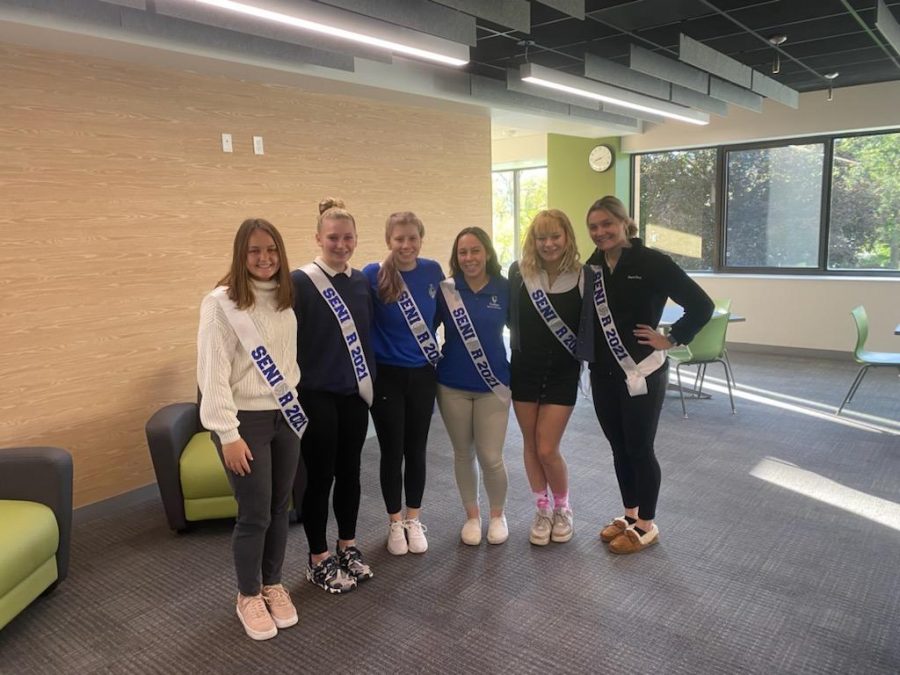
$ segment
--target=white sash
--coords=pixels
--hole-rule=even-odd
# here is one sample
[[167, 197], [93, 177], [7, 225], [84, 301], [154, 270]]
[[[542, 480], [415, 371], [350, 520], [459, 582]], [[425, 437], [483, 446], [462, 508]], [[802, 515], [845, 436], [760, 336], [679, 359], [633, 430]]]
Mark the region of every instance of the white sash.
[[351, 313], [340, 295], [332, 285], [329, 278], [319, 266], [314, 263], [310, 263], [300, 269], [310, 278], [332, 311], [339, 325], [346, 345], [357, 382], [360, 397], [371, 407], [373, 400], [373, 387], [371, 373], [366, 360], [363, 347]]
[[473, 324], [466, 308], [459, 293], [456, 289], [454, 278], [442, 280], [440, 284], [443, 295], [450, 311], [453, 322], [464, 344], [477, 371], [485, 383], [500, 400], [508, 403], [511, 398], [511, 393], [508, 387], [501, 382], [492, 371], [487, 357], [482, 348]]
[[282, 372], [265, 346], [257, 328], [248, 314], [240, 309], [227, 295], [228, 287], [220, 286], [211, 293], [218, 302], [239, 340], [257, 367], [257, 371], [266, 383], [277, 403], [279, 408], [292, 430], [301, 438], [306, 429], [308, 420], [300, 404], [296, 390], [285, 381]]
[[604, 283], [602, 267], [591, 265], [595, 275], [593, 293], [593, 302], [607, 343], [613, 355], [626, 375], [626, 384], [631, 397], [647, 394], [646, 376], [651, 374], [664, 364], [666, 359], [665, 352], [660, 350], [655, 350], [638, 364], [634, 362], [621, 340], [608, 305]]
[[547, 292], [542, 288], [540, 277], [524, 276], [522, 278], [534, 307], [551, 332], [568, 352], [575, 358], [577, 342], [577, 336], [568, 327], [558, 314], [551, 303]]
[[405, 281], [401, 275], [402, 290], [397, 301], [398, 306], [417, 344], [428, 362], [433, 366], [442, 358], [436, 340], [429, 329]]

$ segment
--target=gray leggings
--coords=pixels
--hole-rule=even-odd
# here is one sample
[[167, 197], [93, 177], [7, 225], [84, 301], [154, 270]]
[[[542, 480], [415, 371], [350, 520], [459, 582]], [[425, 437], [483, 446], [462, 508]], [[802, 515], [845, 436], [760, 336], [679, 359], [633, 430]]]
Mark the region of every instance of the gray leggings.
[[503, 450], [509, 415], [509, 402], [503, 402], [492, 392], [473, 392], [447, 387], [439, 384], [437, 388], [437, 399], [440, 411], [454, 450], [454, 465], [456, 479], [463, 505], [467, 507], [478, 504], [478, 482], [479, 474], [476, 458], [484, 475], [484, 482], [491, 509], [501, 510], [505, 507], [508, 482], [503, 456]]
[[[241, 477], [226, 468], [226, 473], [238, 503], [238, 511], [232, 541], [238, 588], [242, 595], [251, 596], [260, 593], [260, 585], [280, 584], [287, 540], [289, 509], [292, 489], [300, 455], [300, 440], [289, 426], [279, 410], [267, 411], [238, 411], [239, 431], [254, 458], [250, 463], [251, 473]], [[213, 432], [212, 437], [221, 458], [221, 441]]]

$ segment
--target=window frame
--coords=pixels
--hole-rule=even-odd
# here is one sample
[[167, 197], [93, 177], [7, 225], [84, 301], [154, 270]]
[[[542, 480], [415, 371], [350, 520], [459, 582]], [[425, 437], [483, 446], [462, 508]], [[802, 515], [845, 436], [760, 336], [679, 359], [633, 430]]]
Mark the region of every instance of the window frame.
[[511, 168], [500, 168], [491, 170], [491, 174], [513, 172], [513, 256], [514, 260], [519, 260], [522, 254], [521, 247], [521, 237], [523, 229], [520, 223], [519, 215], [520, 209], [520, 180], [521, 172], [539, 169], [543, 169], [548, 172], [548, 178], [549, 176], [548, 164], [539, 164], [531, 166], [526, 166]]
[[[639, 178], [637, 168], [640, 156], [670, 152], [705, 150], [715, 149], [716, 156], [715, 188], [716, 192], [714, 236], [717, 240], [713, 249], [712, 271], [695, 274], [815, 276], [854, 277], [900, 277], [900, 270], [856, 270], [828, 268], [828, 250], [830, 238], [832, 185], [835, 141], [840, 139], [893, 134], [900, 134], [900, 126], [885, 129], [813, 135], [742, 143], [699, 146], [633, 153], [630, 159], [630, 180], [633, 187], [631, 198], [631, 212], [636, 213], [639, 207]], [[823, 166], [820, 198], [821, 202], [817, 254], [817, 266], [800, 268], [794, 267], [759, 267], [731, 266], [726, 264], [725, 241], [727, 210], [727, 156], [730, 151], [762, 150], [793, 145], [809, 145], [823, 143]]]

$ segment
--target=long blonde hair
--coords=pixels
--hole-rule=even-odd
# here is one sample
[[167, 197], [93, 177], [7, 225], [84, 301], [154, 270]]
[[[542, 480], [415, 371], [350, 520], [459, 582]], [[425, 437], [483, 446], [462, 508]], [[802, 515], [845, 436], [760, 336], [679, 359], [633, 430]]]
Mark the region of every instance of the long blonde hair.
[[520, 270], [523, 276], [537, 276], [543, 267], [542, 261], [537, 251], [536, 237], [546, 235], [558, 228], [562, 229], [566, 238], [566, 247], [559, 265], [559, 272], [577, 271], [581, 269], [580, 256], [578, 251], [573, 226], [565, 213], [557, 209], [541, 210], [534, 218], [526, 231], [520, 263]]
[[[377, 277], [378, 298], [385, 304], [397, 302], [402, 291], [403, 282], [392, 250], [386, 257], [379, 270]], [[411, 211], [393, 212], [387, 219], [385, 227], [385, 240], [389, 247], [393, 229], [397, 226], [407, 225], [411, 224], [416, 226], [420, 238], [424, 238], [425, 231], [422, 221]]]

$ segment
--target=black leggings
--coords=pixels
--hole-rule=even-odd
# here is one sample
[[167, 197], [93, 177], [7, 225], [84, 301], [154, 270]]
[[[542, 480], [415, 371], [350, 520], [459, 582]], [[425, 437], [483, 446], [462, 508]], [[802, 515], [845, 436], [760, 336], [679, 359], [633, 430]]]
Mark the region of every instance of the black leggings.
[[333, 505], [340, 540], [354, 540], [360, 500], [360, 457], [368, 426], [368, 409], [366, 403], [356, 394], [348, 396], [325, 392], [300, 389], [300, 401], [310, 421], [301, 443], [301, 451], [307, 474], [307, 483], [302, 506], [302, 517], [311, 555], [328, 551], [326, 534], [329, 496], [334, 484]]
[[591, 371], [591, 380], [595, 413], [612, 450], [616, 475], [625, 509], [637, 507], [639, 519], [654, 520], [661, 479], [660, 467], [654, 452], [654, 442], [668, 379], [668, 363], [646, 378], [648, 394], [632, 397], [628, 394], [623, 371], [605, 372]]
[[381, 451], [380, 474], [381, 487], [386, 509], [389, 514], [399, 513], [402, 505], [402, 491], [405, 486], [407, 508], [421, 508], [426, 478], [426, 454], [427, 440], [433, 412], [436, 392], [436, 369], [431, 365], [409, 368], [377, 364], [377, 377], [375, 382], [374, 401], [371, 411]]

